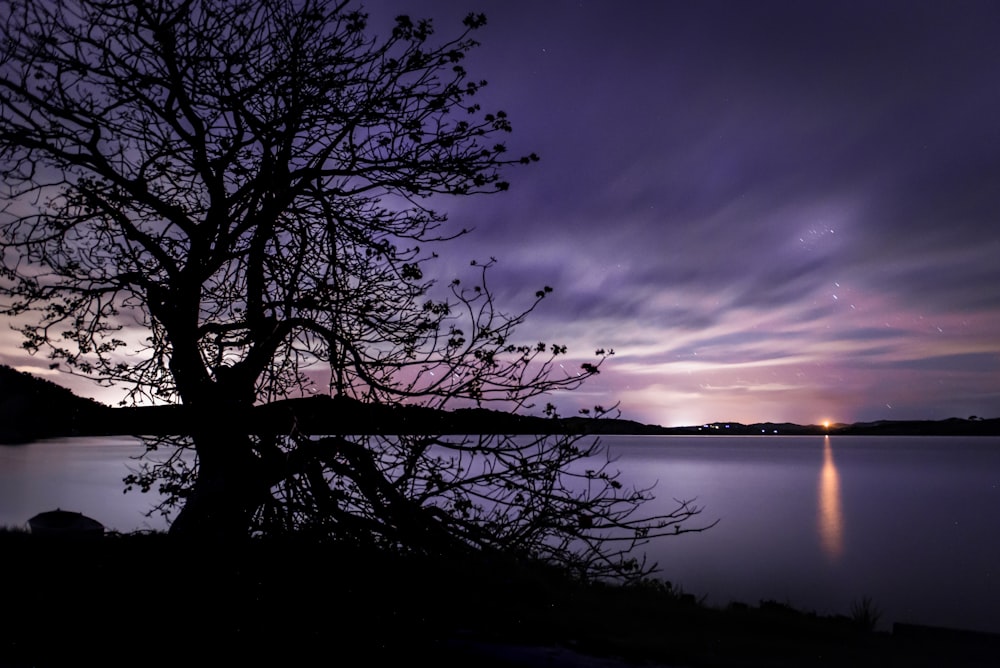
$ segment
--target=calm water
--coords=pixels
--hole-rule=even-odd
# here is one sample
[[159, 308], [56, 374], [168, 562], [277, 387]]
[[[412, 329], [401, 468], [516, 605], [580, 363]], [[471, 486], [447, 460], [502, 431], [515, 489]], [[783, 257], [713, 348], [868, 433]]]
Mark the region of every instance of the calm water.
[[[675, 499], [694, 499], [705, 508], [700, 520], [721, 522], [707, 532], [666, 538], [645, 547], [650, 560], [658, 562], [661, 576], [711, 604], [773, 600], [821, 613], [849, 613], [852, 602], [869, 595], [883, 611], [882, 627], [901, 621], [1000, 632], [1000, 438], [868, 437], [609, 437], [604, 440], [618, 459], [624, 480], [641, 486], [656, 483], [657, 499], [648, 510], [671, 510]], [[115, 529], [166, 528], [161, 517], [144, 518], [152, 498], [135, 492], [123, 496], [121, 480], [142, 448], [132, 439], [76, 439], [0, 448], [0, 525], [22, 525], [34, 513], [59, 507], [80, 511]]]
[[124, 495], [123, 478], [139, 464], [133, 458], [143, 453], [141, 442], [133, 438], [101, 437], [45, 440], [19, 446], [0, 446], [0, 526], [23, 526], [30, 517], [40, 512], [60, 508], [81, 512], [101, 522], [107, 528], [125, 532], [140, 529], [166, 530], [167, 522], [157, 515], [147, 518], [143, 516], [159, 498], [152, 493], [144, 495], [136, 491]]
[[702, 518], [721, 522], [707, 532], [668, 538], [646, 548], [650, 558], [660, 563], [661, 576], [715, 605], [734, 600], [755, 604], [766, 598], [822, 613], [849, 613], [852, 602], [869, 595], [883, 611], [881, 627], [900, 621], [1000, 632], [1000, 438], [870, 437], [614, 437], [605, 440], [620, 456], [619, 469], [639, 484], [656, 482], [663, 509], [672, 506], [672, 498], [696, 498], [705, 508]]

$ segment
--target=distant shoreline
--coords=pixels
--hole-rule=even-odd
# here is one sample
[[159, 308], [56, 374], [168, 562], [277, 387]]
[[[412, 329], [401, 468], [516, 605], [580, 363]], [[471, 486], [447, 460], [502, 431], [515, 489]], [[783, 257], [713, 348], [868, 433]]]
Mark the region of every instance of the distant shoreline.
[[790, 423], [764, 423], [744, 424], [733, 422], [719, 422], [693, 427], [664, 428], [664, 434], [689, 435], [852, 435], [917, 436], [1000, 436], [1000, 419], [972, 419], [950, 418], [945, 420], [895, 421], [888, 420], [847, 424], [840, 423], [828, 426], [820, 425], [801, 425]]
[[663, 427], [620, 418], [576, 416], [562, 419], [513, 414], [484, 408], [464, 408], [446, 411], [417, 406], [371, 404], [344, 397], [319, 396], [283, 400], [250, 408], [238, 408], [222, 403], [196, 410], [182, 405], [114, 408], [74, 395], [70, 390], [0, 364], [0, 444], [18, 444], [46, 438], [82, 436], [142, 435], [179, 435], [206, 430], [230, 431], [238, 426], [248, 433], [287, 434], [293, 431], [306, 434], [436, 434], [695, 435], [886, 435], [925, 436], [1000, 436], [1000, 418], [982, 419], [977, 417], [916, 421], [883, 421], [828, 425], [803, 425], [768, 422], [749, 424], [721, 422], [681, 427]]
[[[799, 436], [803, 435], [1000, 436], [1000, 419], [951, 419], [932, 421], [885, 421], [824, 425], [804, 425], [768, 422], [758, 423], [719, 422], [683, 427], [665, 427], [617, 418], [572, 417], [568, 418], [547, 418], [514, 414], [483, 408], [463, 408], [447, 411], [415, 406], [369, 404], [346, 398], [321, 396], [274, 402], [237, 413], [218, 406], [199, 411], [183, 406], [108, 408], [78, 420], [75, 426], [80, 435], [182, 434], [214, 424], [221, 432], [240, 424], [250, 433], [288, 434], [293, 430], [306, 434], [371, 434], [380, 435], [415, 434], [494, 434], [665, 435], [718, 436], [776, 435]], [[230, 418], [223, 422], [218, 419], [221, 414]]]

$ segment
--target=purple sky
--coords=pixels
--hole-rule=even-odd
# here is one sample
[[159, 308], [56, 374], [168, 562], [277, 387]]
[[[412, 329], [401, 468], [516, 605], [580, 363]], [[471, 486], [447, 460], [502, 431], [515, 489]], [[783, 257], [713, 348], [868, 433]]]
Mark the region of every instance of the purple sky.
[[[536, 151], [543, 160], [511, 175], [514, 187], [506, 195], [455, 202], [451, 209], [455, 225], [476, 225], [468, 253], [496, 255], [501, 293], [512, 300], [547, 283], [556, 289], [530, 323], [540, 338], [564, 341], [581, 354], [603, 345], [617, 352], [577, 401], [620, 402], [624, 416], [667, 426], [717, 420], [818, 422], [1000, 415], [1000, 43], [1000, 5], [989, 2], [530, 2], [427, 2], [404, 3], [412, 16], [434, 16], [440, 35], [469, 10], [484, 11], [490, 20], [468, 65], [471, 75], [489, 80], [483, 108], [503, 108], [513, 120], [512, 152]], [[381, 5], [372, 3], [372, 20], [382, 17]]]
[[[492, 282], [501, 302], [514, 309], [544, 284], [556, 288], [522, 332], [527, 339], [564, 343], [583, 358], [600, 346], [616, 350], [598, 378], [564, 400], [566, 407], [620, 402], [623, 418], [676, 426], [719, 420], [800, 422], [1000, 416], [1000, 18], [996, 2], [626, 2], [507, 0], [369, 2], [373, 30], [388, 25], [395, 12], [433, 18], [441, 39], [453, 35], [468, 11], [484, 11], [490, 21], [477, 37], [483, 44], [466, 63], [472, 77], [490, 81], [480, 97], [485, 110], [507, 110], [515, 129], [508, 142], [512, 154], [537, 152], [542, 161], [511, 173], [510, 193], [447, 202], [454, 227], [476, 227], [474, 234], [439, 249], [442, 278], [463, 270], [472, 257], [500, 260]], [[23, 370], [46, 361], [4, 358]]]

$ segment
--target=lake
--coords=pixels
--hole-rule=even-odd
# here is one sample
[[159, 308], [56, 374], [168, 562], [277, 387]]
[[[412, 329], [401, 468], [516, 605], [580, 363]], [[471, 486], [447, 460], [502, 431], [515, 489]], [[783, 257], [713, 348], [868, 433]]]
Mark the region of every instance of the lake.
[[158, 515], [148, 518], [142, 516], [159, 497], [152, 493], [145, 495], [135, 491], [125, 495], [123, 479], [138, 463], [134, 458], [143, 453], [143, 447], [137, 439], [129, 437], [89, 437], [80, 438], [43, 440], [23, 445], [0, 446], [0, 526], [24, 526], [28, 519], [39, 512], [60, 508], [81, 512], [99, 521], [109, 529], [125, 532], [141, 529], [165, 530], [169, 524]]
[[[623, 482], [644, 486], [655, 483], [657, 499], [647, 507], [651, 513], [673, 509], [675, 499], [695, 499], [705, 510], [695, 521], [720, 522], [707, 532], [663, 538], [644, 547], [649, 560], [659, 563], [659, 576], [712, 605], [771, 600], [823, 614], [849, 614], [852, 603], [869, 596], [882, 611], [882, 629], [903, 621], [1000, 633], [1000, 437], [971, 437], [615, 436], [602, 439], [617, 458]], [[19, 526], [35, 513], [60, 507], [80, 511], [119, 531], [166, 528], [163, 518], [142, 516], [154, 499], [136, 492], [124, 495], [122, 481], [142, 447], [130, 438], [79, 438], [0, 447], [0, 525]]]
[[697, 498], [705, 520], [721, 520], [707, 532], [668, 538], [646, 548], [649, 558], [659, 562], [663, 577], [713, 604], [773, 600], [820, 613], [849, 614], [852, 602], [868, 595], [882, 610], [882, 629], [898, 621], [1000, 632], [1000, 438], [968, 437], [708, 437], [608, 437], [605, 442], [620, 456], [619, 469], [639, 485], [658, 481], [659, 501], [664, 509], [672, 507], [672, 498]]

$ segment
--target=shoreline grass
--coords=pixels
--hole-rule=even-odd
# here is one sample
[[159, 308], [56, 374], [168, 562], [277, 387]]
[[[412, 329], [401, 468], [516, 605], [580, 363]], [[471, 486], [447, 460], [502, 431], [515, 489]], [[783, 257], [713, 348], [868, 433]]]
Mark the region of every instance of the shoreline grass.
[[846, 616], [822, 617], [773, 602], [712, 608], [660, 580], [647, 580], [633, 585], [578, 582], [546, 566], [485, 559], [455, 559], [397, 555], [301, 541], [250, 541], [237, 545], [195, 544], [160, 533], [109, 535], [96, 540], [44, 539], [25, 532], [0, 529], [0, 542], [5, 570], [0, 647], [0, 666], [60, 667], [94, 662], [102, 665], [163, 666], [209, 660], [244, 666], [315, 665], [314, 656], [358, 656], [357, 665], [415, 664], [424, 658], [433, 665], [533, 665], [505, 657], [498, 647], [565, 647], [577, 656], [612, 657], [620, 661], [689, 666], [974, 666], [1000, 649], [1000, 638], [983, 638], [983, 644], [940, 637], [931, 642], [918, 633], [905, 638], [869, 629], [875, 605], [868, 599], [854, 620]]

